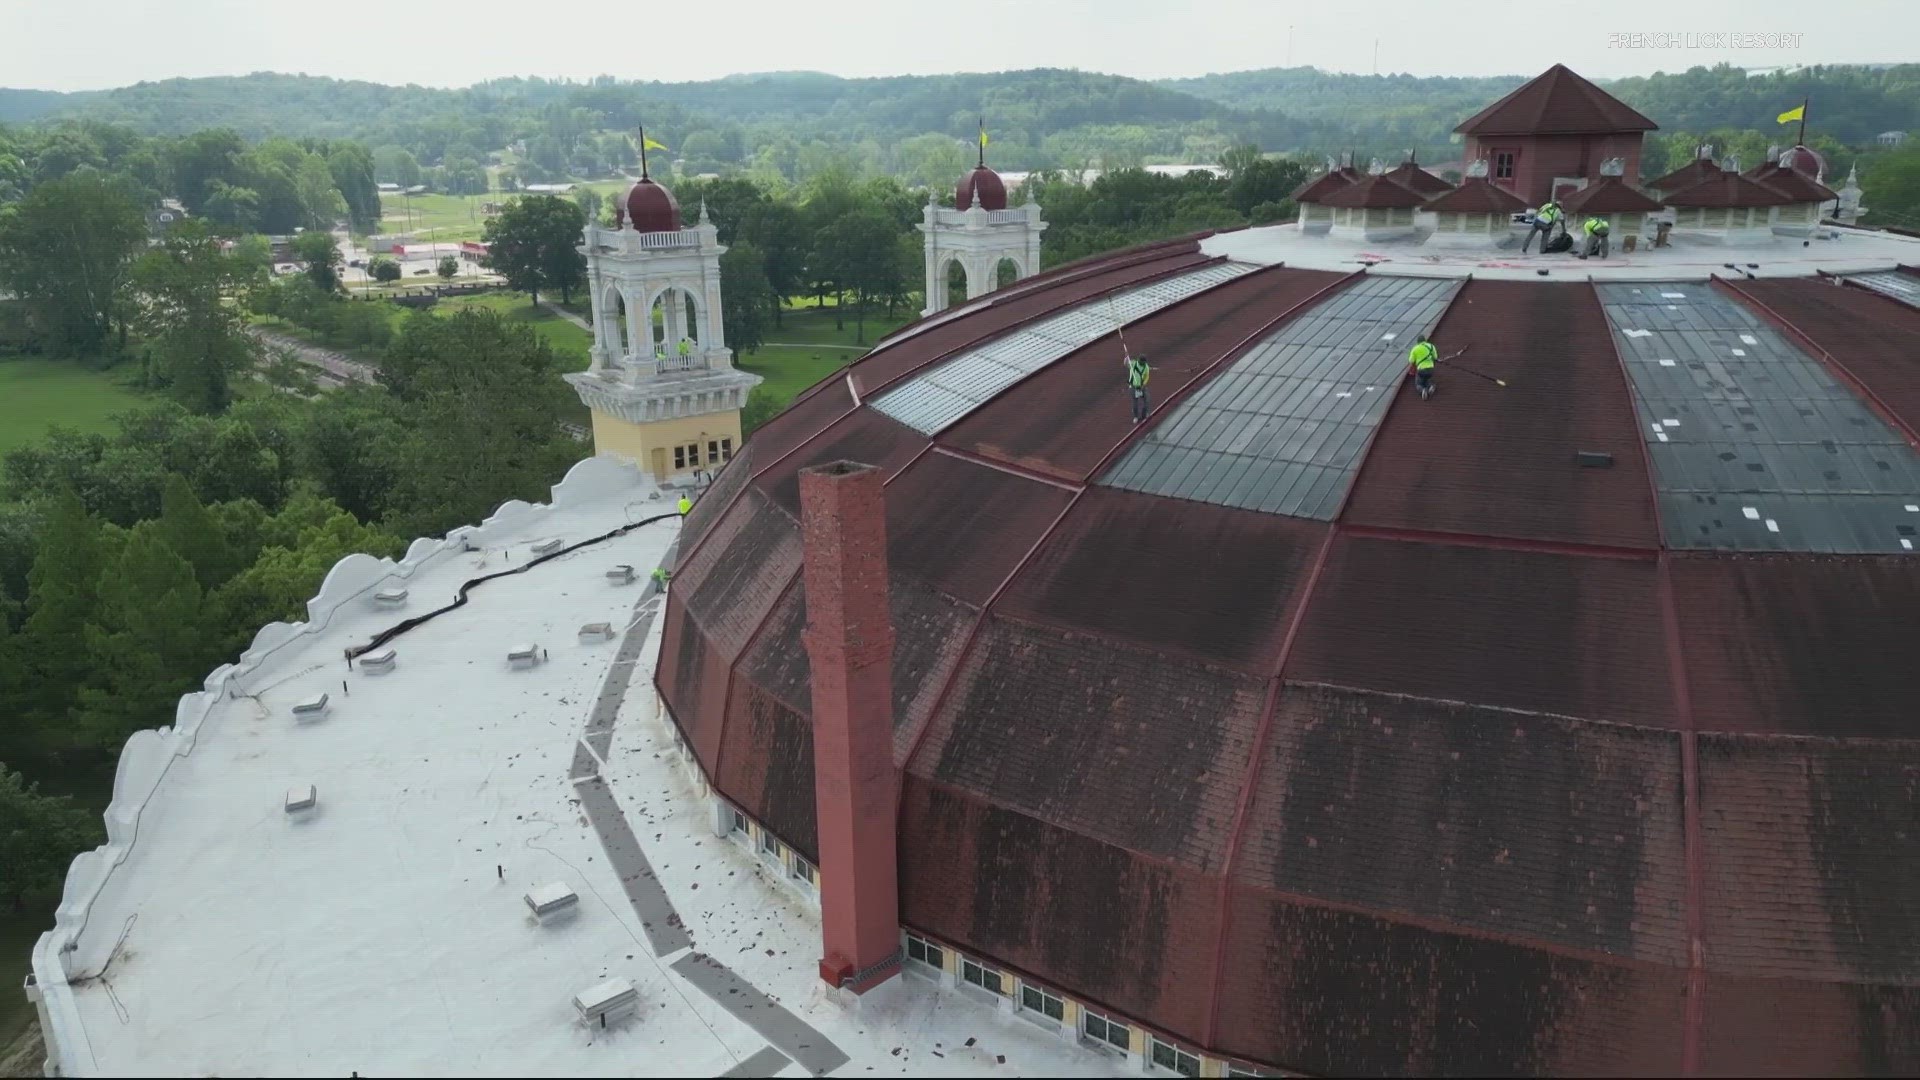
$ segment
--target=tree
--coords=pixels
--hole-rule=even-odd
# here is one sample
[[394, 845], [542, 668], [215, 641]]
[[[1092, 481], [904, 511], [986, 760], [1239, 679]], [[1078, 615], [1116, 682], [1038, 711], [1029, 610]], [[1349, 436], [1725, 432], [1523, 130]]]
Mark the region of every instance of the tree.
[[88, 513], [77, 496], [66, 490], [55, 497], [47, 508], [38, 549], [30, 575], [26, 617], [15, 643], [26, 661], [17, 721], [34, 728], [34, 737], [44, 746], [59, 747], [73, 741], [66, 725], [79, 690], [97, 675], [86, 634], [96, 609], [101, 575], [113, 554], [113, 545], [99, 520]]
[[144, 522], [131, 531], [118, 558], [102, 576], [98, 586], [98, 606], [85, 632], [94, 678], [78, 692], [79, 735], [89, 744], [109, 750], [119, 747], [134, 731], [171, 723], [179, 698], [198, 684], [219, 652], [209, 648], [202, 608], [203, 593], [190, 564], [166, 543], [156, 522]]
[[178, 226], [160, 246], [138, 260], [134, 278], [141, 295], [139, 322], [144, 333], [154, 338], [153, 352], [159, 378], [182, 404], [200, 413], [220, 413], [231, 403], [231, 379], [251, 369], [259, 359], [259, 343], [247, 333], [243, 310], [225, 299], [261, 279], [257, 267], [225, 255], [218, 240], [201, 222], [187, 221]]
[[724, 339], [736, 353], [751, 351], [761, 344], [776, 300], [767, 279], [758, 249], [750, 241], [736, 241], [720, 258]]
[[1898, 151], [1880, 156], [1869, 165], [1861, 179], [1862, 202], [1868, 209], [1868, 219], [1876, 223], [1891, 223], [1910, 228], [1920, 225], [1920, 149]]
[[863, 209], [843, 216], [826, 227], [822, 235], [822, 260], [825, 272], [837, 287], [854, 291], [858, 305], [856, 343], [864, 345], [864, 322], [869, 301], [875, 297], [886, 297], [896, 286], [899, 275], [897, 232], [893, 224], [877, 209]]
[[369, 235], [377, 230], [381, 214], [381, 207], [375, 176], [375, 165], [371, 154], [361, 144], [354, 142], [338, 142], [330, 148], [327, 155], [327, 164], [335, 185], [343, 198], [352, 232]]
[[373, 151], [374, 173], [377, 182], [396, 184], [404, 188], [415, 186], [421, 182], [421, 169], [414, 155], [402, 147], [394, 145], [384, 145]]
[[559, 290], [565, 303], [584, 278], [585, 258], [577, 251], [585, 222], [579, 204], [553, 196], [525, 196], [509, 201], [501, 213], [487, 222], [482, 235], [490, 250], [482, 264], [503, 274], [511, 288], [528, 293], [533, 304], [537, 305], [540, 290]]
[[305, 264], [307, 277], [317, 289], [326, 294], [333, 294], [341, 288], [340, 270], [343, 263], [343, 258], [332, 235], [326, 231], [310, 230], [298, 235], [294, 242], [294, 251], [299, 260]]
[[451, 281], [458, 273], [459, 268], [457, 259], [451, 255], [446, 255], [439, 259], [436, 266], [436, 274], [444, 281]]
[[369, 274], [376, 282], [389, 283], [400, 280], [402, 276], [402, 268], [395, 260], [385, 257], [378, 257], [369, 261], [367, 269]]
[[125, 307], [121, 302], [133, 258], [147, 237], [145, 218], [140, 208], [119, 184], [97, 176], [78, 176], [42, 183], [0, 218], [0, 291], [11, 292], [26, 304], [35, 334], [50, 351], [84, 357], [100, 355], [117, 323], [124, 347]]
[[69, 798], [43, 795], [20, 774], [0, 763], [0, 893], [18, 913], [28, 896], [54, 893], [60, 889], [74, 856], [105, 841], [104, 825], [100, 816], [73, 805]]
[[209, 598], [208, 606], [213, 609], [210, 624], [223, 627], [228, 637], [225, 646], [229, 651], [244, 648], [263, 623], [274, 621], [292, 621], [306, 618], [306, 604], [318, 591], [327, 573], [343, 558], [356, 552], [395, 558], [404, 552], [405, 542], [373, 526], [365, 525], [330, 501], [309, 495], [290, 502], [284, 512], [265, 523], [265, 545], [254, 562]]
[[[808, 246], [806, 228], [796, 207], [788, 201], [769, 199], [746, 202], [740, 211], [736, 234], [738, 238], [753, 243], [761, 253], [763, 268], [774, 297], [774, 326], [781, 326], [781, 312], [784, 301], [801, 293], [805, 289]], [[715, 219], [719, 229], [726, 230], [729, 224], [723, 219]]]
[[468, 309], [448, 317], [414, 316], [389, 349], [379, 377], [398, 399], [394, 440], [380, 452], [392, 465], [392, 483], [382, 494], [383, 522], [401, 535], [436, 535], [463, 522], [479, 520], [508, 498], [538, 499], [578, 459], [578, 445], [558, 428], [572, 397], [559, 375], [562, 365], [549, 346], [526, 327], [490, 311]]
[[186, 479], [178, 474], [170, 474], [163, 491], [161, 515], [154, 523], [158, 536], [167, 546], [187, 560], [202, 588], [210, 590], [223, 583], [239, 569], [222, 529], [215, 517], [201, 502]]

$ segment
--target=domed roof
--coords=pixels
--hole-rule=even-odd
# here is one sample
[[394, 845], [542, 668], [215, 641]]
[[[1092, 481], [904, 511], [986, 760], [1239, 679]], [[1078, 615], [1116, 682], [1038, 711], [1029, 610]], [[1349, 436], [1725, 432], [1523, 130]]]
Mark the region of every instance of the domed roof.
[[1001, 177], [992, 169], [982, 164], [962, 177], [956, 188], [955, 205], [957, 209], [964, 210], [971, 208], [976, 193], [984, 210], [1004, 210], [1007, 206], [1007, 192]]
[[[1920, 1024], [1920, 729], [1915, 723], [1920, 557], [1906, 548], [1920, 502], [1918, 309], [1808, 277], [1707, 284], [1412, 276], [1269, 265], [1189, 291], [1193, 276], [1222, 269], [1189, 241], [1055, 270], [996, 302], [908, 327], [757, 430], [685, 521], [663, 632], [657, 687], [713, 789], [812, 860], [817, 854], [798, 471], [840, 459], [885, 471], [902, 922], [966, 953], [1151, 1028], [1160, 1038], [1262, 1068], [1338, 1074], [1641, 1074], [1914, 1073]], [[1409, 340], [1426, 331], [1504, 389], [1440, 365], [1440, 397], [1420, 402], [1402, 376]], [[1108, 307], [1125, 312], [1131, 351], [1162, 358], [1148, 422], [1131, 424]]]
[[643, 177], [633, 185], [624, 198], [627, 219], [635, 230], [641, 232], [674, 232], [681, 228], [680, 212], [676, 201], [670, 190], [647, 177]]
[[1810, 178], [1817, 178], [1826, 174], [1828, 163], [1824, 155], [1813, 149], [1804, 145], [1796, 145], [1782, 152], [1778, 162], [1781, 166], [1792, 169]]

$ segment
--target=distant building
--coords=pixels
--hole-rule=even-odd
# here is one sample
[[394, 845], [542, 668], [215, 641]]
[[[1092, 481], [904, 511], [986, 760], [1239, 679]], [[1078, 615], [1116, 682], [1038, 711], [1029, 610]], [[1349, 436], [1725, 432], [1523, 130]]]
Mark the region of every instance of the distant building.
[[1880, 145], [1890, 147], [1900, 146], [1905, 140], [1907, 132], [1899, 130], [1890, 130], [1876, 135], [1876, 142]]
[[573, 183], [534, 183], [526, 184], [523, 190], [529, 193], [538, 194], [563, 195], [569, 193], [577, 186]]
[[377, 190], [383, 194], [399, 194], [402, 190], [400, 185], [396, 183], [381, 183], [377, 185]]
[[165, 199], [157, 206], [146, 211], [147, 224], [150, 237], [158, 238], [166, 235], [178, 224], [190, 216], [181, 204], [175, 199]]

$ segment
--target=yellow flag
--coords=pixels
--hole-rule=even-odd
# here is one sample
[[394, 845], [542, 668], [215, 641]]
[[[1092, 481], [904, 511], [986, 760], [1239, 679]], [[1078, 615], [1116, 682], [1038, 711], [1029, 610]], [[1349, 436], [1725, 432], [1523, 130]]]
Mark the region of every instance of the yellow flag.
[[650, 137], [642, 136], [644, 149], [666, 151], [668, 148]]
[[1777, 122], [1783, 124], [1802, 119], [1804, 115], [1805, 106], [1803, 102], [1803, 105], [1782, 113], [1777, 118]]
[[988, 145], [989, 141], [987, 134], [982, 127], [979, 134], [979, 143], [982, 148], [984, 148]]

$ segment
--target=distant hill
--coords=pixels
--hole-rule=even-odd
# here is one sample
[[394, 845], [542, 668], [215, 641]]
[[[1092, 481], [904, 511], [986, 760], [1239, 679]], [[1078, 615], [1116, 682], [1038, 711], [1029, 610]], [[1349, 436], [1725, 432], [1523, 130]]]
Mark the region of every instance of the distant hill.
[[[804, 71], [746, 74], [686, 83], [509, 78], [449, 90], [268, 73], [237, 77], [174, 79], [79, 95], [0, 89], [0, 121], [25, 122], [80, 117], [127, 124], [144, 133], [176, 135], [210, 127], [229, 127], [254, 140], [271, 135], [345, 137], [408, 149], [423, 163], [437, 162], [453, 148], [464, 154], [547, 138], [550, 163], [593, 132], [630, 131], [641, 121], [676, 151], [691, 136], [710, 134], [700, 145], [728, 148], [718, 162], [745, 161], [771, 145], [789, 155], [811, 145], [883, 160], [902, 141], [933, 132], [969, 142], [980, 117], [988, 119], [995, 163], [1012, 169], [1149, 161], [1210, 161], [1233, 142], [1252, 141], [1271, 151], [1357, 151], [1362, 160], [1417, 148], [1425, 161], [1448, 157], [1453, 125], [1526, 80], [1526, 75], [1462, 78], [1348, 75], [1295, 66], [1151, 82], [1112, 75], [1055, 69], [854, 79]], [[1883, 130], [1920, 130], [1920, 65], [1816, 67], [1756, 74], [1727, 66], [1613, 81], [1608, 89], [1658, 122], [1663, 133], [1771, 129], [1773, 115], [1811, 96], [1815, 130], [1858, 145]]]

